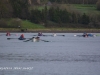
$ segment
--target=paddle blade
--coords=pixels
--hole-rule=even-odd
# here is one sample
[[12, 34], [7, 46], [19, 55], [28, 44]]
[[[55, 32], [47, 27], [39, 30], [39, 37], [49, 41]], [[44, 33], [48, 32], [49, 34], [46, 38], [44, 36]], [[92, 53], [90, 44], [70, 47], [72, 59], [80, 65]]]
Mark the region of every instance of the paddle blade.
[[64, 35], [59, 35], [62, 36], [66, 36]]
[[31, 38], [32, 39], [26, 40], [23, 42], [27, 42], [33, 39]]
[[51, 41], [44, 40], [40, 40], [45, 42], [49, 42]]
[[7, 38], [7, 40], [10, 40], [12, 38]]
[[25, 40], [27, 38], [22, 39], [16, 38], [7, 38], [7, 40], [14, 39]]
[[7, 40], [14, 39], [19, 39], [17, 38], [7, 38]]

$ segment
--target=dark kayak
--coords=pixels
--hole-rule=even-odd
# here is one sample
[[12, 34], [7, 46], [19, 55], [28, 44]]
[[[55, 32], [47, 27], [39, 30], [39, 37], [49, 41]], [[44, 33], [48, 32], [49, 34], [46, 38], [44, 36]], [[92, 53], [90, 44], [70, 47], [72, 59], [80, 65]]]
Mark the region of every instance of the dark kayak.
[[84, 37], [96, 37], [96, 35], [92, 34], [83, 35], [85, 34], [81, 35], [75, 35], [73, 36]]
[[27, 38], [17, 38], [20, 40], [25, 40]]

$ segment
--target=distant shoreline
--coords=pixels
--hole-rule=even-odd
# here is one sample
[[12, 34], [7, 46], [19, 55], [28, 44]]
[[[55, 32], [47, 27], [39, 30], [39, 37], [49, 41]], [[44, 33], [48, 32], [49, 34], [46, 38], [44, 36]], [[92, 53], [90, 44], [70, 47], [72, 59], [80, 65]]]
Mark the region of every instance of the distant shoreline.
[[46, 33], [85, 33], [83, 32], [90, 33], [100, 33], [100, 29], [29, 29], [22, 31], [18, 29], [0, 29], [0, 33], [10, 32], [13, 33], [35, 33], [39, 32]]

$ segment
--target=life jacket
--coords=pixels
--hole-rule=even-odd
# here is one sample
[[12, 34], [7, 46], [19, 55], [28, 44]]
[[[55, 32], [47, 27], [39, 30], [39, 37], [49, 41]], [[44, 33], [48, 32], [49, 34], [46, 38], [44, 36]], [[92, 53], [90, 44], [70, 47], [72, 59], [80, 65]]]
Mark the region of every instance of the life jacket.
[[10, 36], [10, 33], [8, 32], [7, 31], [6, 36]]
[[25, 39], [23, 33], [19, 38], [19, 40], [24, 40]]
[[83, 33], [82, 37], [83, 36], [84, 37], [88, 37], [88, 34], [87, 33]]
[[22, 33], [21, 37], [24, 38], [24, 35]]
[[42, 36], [42, 33], [40, 32], [39, 31], [38, 36]]

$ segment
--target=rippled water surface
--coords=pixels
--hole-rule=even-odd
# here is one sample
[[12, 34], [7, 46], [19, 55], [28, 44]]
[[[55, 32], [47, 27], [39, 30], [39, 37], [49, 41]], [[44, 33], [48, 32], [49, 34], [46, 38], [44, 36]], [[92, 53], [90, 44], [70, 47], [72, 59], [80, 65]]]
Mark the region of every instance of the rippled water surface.
[[[10, 33], [13, 35], [9, 36], [5, 36], [6, 33], [0, 33], [0, 75], [100, 75], [100, 36], [94, 37], [76, 37], [73, 35], [80, 35], [83, 33], [58, 33], [56, 34], [60, 36], [53, 37], [49, 35], [52, 35], [52, 33], [44, 33], [44, 35], [47, 35], [49, 36], [43, 36], [40, 37], [41, 41], [37, 42], [34, 42], [30, 41], [25, 42], [22, 40], [18, 40], [17, 38], [22, 34], [20, 33]], [[37, 33], [24, 33], [25, 38], [29, 38], [33, 37], [33, 35], [37, 35]], [[95, 33], [93, 34], [100, 35], [99, 33]], [[7, 38], [12, 38], [9, 40], [7, 40]], [[64, 35], [66, 36], [61, 36]], [[12, 39], [15, 38], [17, 39]], [[25, 39], [27, 40], [29, 39]]]

